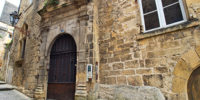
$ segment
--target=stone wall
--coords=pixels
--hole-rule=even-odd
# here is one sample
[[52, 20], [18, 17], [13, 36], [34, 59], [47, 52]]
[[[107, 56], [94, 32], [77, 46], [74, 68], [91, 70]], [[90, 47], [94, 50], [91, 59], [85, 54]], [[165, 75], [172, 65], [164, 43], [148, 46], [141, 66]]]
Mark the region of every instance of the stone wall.
[[154, 87], [144, 86], [135, 86], [119, 85], [114, 85], [110, 86], [110, 85], [97, 84], [99, 88], [99, 89], [96, 90], [95, 94], [96, 95], [92, 97], [92, 96], [87, 99], [92, 100], [134, 100], [132, 99], [137, 100], [165, 100], [164, 96], [163, 95], [160, 90]]
[[187, 13], [189, 17], [187, 22], [176, 26], [144, 34], [141, 27], [139, 7], [137, 0], [103, 0], [105, 1], [100, 1], [98, 9], [99, 19], [99, 27], [100, 69], [100, 84], [117, 85], [145, 86], [150, 86], [159, 88], [162, 92], [167, 100], [187, 100], [187, 94], [179, 94], [178, 92], [174, 92], [172, 88], [173, 78], [174, 77], [173, 72], [175, 67], [177, 63], [181, 58], [181, 56], [190, 50], [195, 48], [196, 46], [200, 44], [199, 20], [200, 16], [200, 4], [196, 2], [199, 1], [187, 0], [185, 4], [187, 9]]
[[[15, 30], [14, 40], [11, 51], [9, 67], [13, 68], [13, 85], [16, 85], [20, 91], [31, 97], [43, 100], [46, 99], [47, 89], [49, 63], [50, 59], [49, 57], [52, 46], [58, 35], [63, 34], [70, 34], [76, 42], [77, 50], [76, 100], [90, 98], [90, 93], [95, 97], [91, 99], [110, 99], [122, 99], [131, 98], [137, 96], [141, 100], [140, 97], [148, 95], [150, 99], [160, 98], [163, 99], [163, 95], [166, 100], [187, 100], [187, 93], [180, 88], [186, 88], [185, 85], [178, 88], [176, 82], [182, 82], [180, 75], [186, 70], [179, 66], [186, 64], [181, 60], [187, 57], [187, 65], [194, 61], [188, 59], [194, 56], [198, 58], [194, 50], [200, 43], [200, 30], [199, 26], [200, 10], [199, 0], [186, 0], [185, 5], [187, 9], [188, 21], [182, 24], [168, 28], [144, 34], [142, 32], [142, 28], [140, 16], [139, 7], [137, 0], [96, 0], [85, 3], [84, 0], [74, 0], [74, 2], [65, 2], [68, 0], [61, 0], [59, 5], [52, 7], [48, 7], [44, 11], [44, 1], [34, 0], [33, 4], [27, 4], [26, 0], [22, 0], [20, 11], [22, 14]], [[93, 69], [93, 80], [89, 83], [86, 78], [86, 64], [93, 64], [94, 67], [99, 65], [99, 76], [96, 75], [95, 67]], [[25, 37], [26, 39], [25, 57], [23, 59], [19, 58], [20, 50], [20, 41], [24, 39]], [[26, 33], [21, 29], [24, 25], [29, 25]], [[111, 95], [103, 93], [103, 92], [111, 89], [116, 91], [111, 91]], [[138, 92], [138, 94], [129, 94], [124, 94], [128, 92]], [[184, 80], [184, 83], [187, 83], [187, 76]], [[96, 82], [105, 85], [95, 85]], [[198, 65], [200, 63], [197, 61], [194, 66]], [[184, 70], [180, 72], [176, 70]], [[151, 93], [147, 91], [155, 91]], [[188, 55], [192, 52], [193, 55]]]
[[[14, 38], [12, 47], [11, 49], [9, 67], [13, 69], [13, 71], [12, 84], [18, 87], [18, 91], [19, 90], [27, 95], [31, 97], [34, 97], [34, 92], [36, 88], [37, 86], [38, 88], [38, 74], [40, 69], [39, 68], [39, 63], [38, 65], [40, 58], [39, 53], [41, 41], [41, 38], [39, 34], [40, 32], [40, 22], [41, 18], [39, 14], [37, 12], [38, 6], [38, 2], [40, 1], [34, 0], [34, 4], [29, 4], [26, 0], [22, 0], [21, 4], [20, 11], [21, 14], [20, 19], [16, 26], [14, 34]], [[25, 51], [24, 58], [21, 58], [21, 51], [22, 47], [21, 44], [20, 44], [23, 39], [26, 39]], [[26, 25], [28, 26], [27, 28], [29, 29], [24, 29], [25, 24]]]
[[[74, 39], [76, 43], [77, 47], [77, 62], [76, 66], [77, 71], [76, 80], [76, 98], [82, 97], [86, 99], [87, 91], [89, 91], [93, 88], [89, 88], [97, 81], [93, 79], [91, 82], [87, 82], [86, 75], [86, 65], [91, 64], [95, 65], [96, 59], [94, 53], [97, 47], [93, 46], [97, 40], [93, 34], [93, 3], [88, 2], [86, 6], [85, 2], [79, 1], [79, 3], [73, 2], [68, 2], [65, 0], [60, 0], [59, 5], [54, 6], [50, 6], [44, 7], [45, 5], [43, 1], [35, 1], [31, 4], [27, 4], [26, 0], [22, 0], [20, 11], [21, 15], [15, 31], [13, 46], [12, 46], [9, 66], [13, 68], [13, 78], [12, 84], [18, 87], [18, 90], [33, 98], [44, 100], [46, 98], [48, 82], [48, 73], [50, 61], [50, 53], [52, 45], [59, 35], [64, 34], [70, 34]], [[20, 43], [24, 39], [26, 39], [25, 54], [24, 58], [20, 57], [22, 47]], [[28, 29], [23, 30], [26, 25], [28, 26]], [[94, 74], [94, 79], [96, 79], [95, 76]]]
[[14, 28], [11, 26], [7, 24], [0, 22], [0, 28], [1, 26], [0, 33], [0, 80], [5, 80], [6, 69], [7, 65], [8, 55], [10, 47], [12, 43], [11, 42], [12, 39], [11, 39], [13, 31]]

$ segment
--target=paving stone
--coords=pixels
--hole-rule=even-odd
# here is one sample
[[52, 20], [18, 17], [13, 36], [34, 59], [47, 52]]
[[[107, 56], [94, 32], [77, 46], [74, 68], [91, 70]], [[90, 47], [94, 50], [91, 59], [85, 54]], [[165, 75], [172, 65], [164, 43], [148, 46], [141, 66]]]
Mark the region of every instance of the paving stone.
[[0, 100], [32, 100], [32, 99], [19, 92], [16, 90], [7, 90], [5, 91], [0, 91]]
[[5, 84], [5, 82], [4, 81], [0, 81], [0, 84]]
[[11, 90], [15, 88], [14, 86], [6, 84], [2, 84], [1, 86], [0, 84], [0, 91], [3, 90]]

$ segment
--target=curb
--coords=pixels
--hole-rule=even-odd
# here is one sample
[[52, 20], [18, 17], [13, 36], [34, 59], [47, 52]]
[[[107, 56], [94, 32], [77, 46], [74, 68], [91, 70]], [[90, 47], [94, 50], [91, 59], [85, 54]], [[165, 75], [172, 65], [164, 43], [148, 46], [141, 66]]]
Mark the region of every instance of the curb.
[[7, 84], [3, 81], [0, 81], [0, 85], [3, 84]]
[[15, 89], [15, 87], [11, 85], [5, 84], [1, 84], [0, 87], [0, 91], [11, 90]]

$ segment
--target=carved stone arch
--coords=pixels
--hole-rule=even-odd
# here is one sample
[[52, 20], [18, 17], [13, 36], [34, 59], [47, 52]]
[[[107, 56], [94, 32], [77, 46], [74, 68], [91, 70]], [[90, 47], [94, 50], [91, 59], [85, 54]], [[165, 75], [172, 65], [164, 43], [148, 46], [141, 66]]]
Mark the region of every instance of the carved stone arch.
[[[77, 62], [77, 46], [74, 37], [71, 35], [66, 33], [62, 33], [55, 36], [50, 43], [48, 47], [47, 55], [48, 60], [47, 69], [48, 69], [47, 74], [48, 72], [47, 81], [47, 86], [46, 88], [47, 92], [46, 97], [47, 95], [47, 99], [62, 99], [66, 98], [70, 99], [70, 100], [74, 98], [75, 93], [76, 75], [76, 68], [75, 66]], [[55, 89], [63, 89], [59, 91], [58, 91]]]
[[[75, 42], [77, 44], [77, 41], [76, 38], [72, 35], [67, 33], [60, 33], [53, 36], [51, 38], [50, 37], [48, 41], [50, 41], [50, 42], [47, 42], [48, 44], [46, 46], [47, 49], [46, 49], [46, 54], [44, 55], [49, 56], [50, 55], [51, 49], [55, 41], [59, 36], [66, 34], [66, 35], [70, 35], [71, 37], [73, 37], [74, 40], [75, 40]], [[78, 45], [77, 45], [78, 46]], [[78, 47], [77, 47], [78, 48]]]
[[[75, 42], [75, 44], [77, 44], [77, 41], [75, 36], [72, 35], [74, 34], [64, 33], [59, 33], [55, 32], [54, 34], [51, 34], [48, 36], [47, 37], [45, 48], [44, 57], [45, 58], [44, 65], [45, 66], [44, 69], [46, 69], [46, 73], [45, 71], [46, 75], [45, 80], [44, 84], [45, 82], [44, 87], [44, 91], [47, 91], [48, 85], [48, 74], [50, 66], [50, 58], [51, 50], [53, 46], [53, 45], [58, 38], [63, 35], [67, 35], [73, 38]], [[45, 92], [45, 95], [44, 93], [46, 100], [47, 98], [47, 92]], [[76, 45], [77, 47], [76, 47], [78, 51], [78, 49], [78, 45]], [[49, 31], [48, 33], [50, 33]]]
[[[186, 53], [181, 56], [181, 58], [176, 65], [174, 69], [173, 74], [174, 76], [172, 82], [173, 80], [172, 85], [172, 91], [177, 94], [182, 95], [186, 95], [187, 97], [187, 91], [188, 81], [192, 73], [195, 69], [199, 68], [200, 64], [200, 46], [198, 46], [194, 49], [190, 50]], [[188, 100], [187, 98], [186, 100]]]

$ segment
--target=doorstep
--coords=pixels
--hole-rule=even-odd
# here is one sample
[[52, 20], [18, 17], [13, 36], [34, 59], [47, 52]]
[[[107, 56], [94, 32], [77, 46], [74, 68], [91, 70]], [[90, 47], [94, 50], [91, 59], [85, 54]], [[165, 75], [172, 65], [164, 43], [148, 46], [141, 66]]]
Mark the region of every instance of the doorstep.
[[11, 90], [15, 89], [15, 87], [11, 85], [7, 84], [0, 84], [0, 91], [5, 90]]

